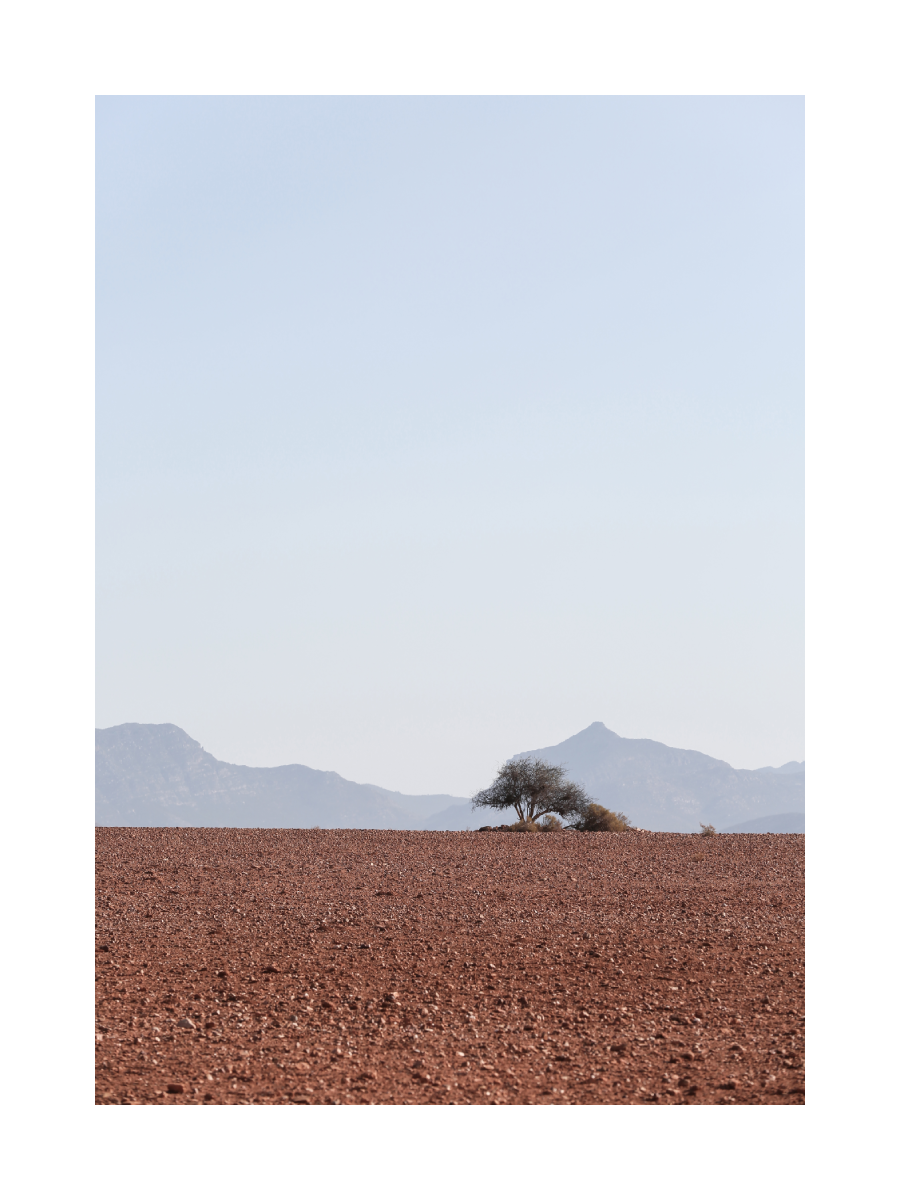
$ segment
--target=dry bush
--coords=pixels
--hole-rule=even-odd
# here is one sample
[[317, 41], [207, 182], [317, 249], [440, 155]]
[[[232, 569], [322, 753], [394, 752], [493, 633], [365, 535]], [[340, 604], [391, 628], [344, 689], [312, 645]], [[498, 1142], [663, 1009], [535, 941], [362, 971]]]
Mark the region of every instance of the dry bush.
[[540, 832], [558, 832], [564, 829], [562, 822], [553, 814], [547, 814], [537, 827]]
[[478, 828], [477, 832], [518, 832], [531, 833], [542, 832], [545, 827], [532, 821], [522, 820], [512, 824], [502, 824], [498, 826], [483, 826]]
[[584, 813], [573, 827], [584, 832], [623, 832], [628, 829], [631, 823], [629, 818], [623, 813], [615, 813], [601, 805], [597, 803], [590, 803], [586, 808]]
[[535, 833], [540, 832], [540, 826], [533, 821], [525, 820], [520, 821], [502, 828], [506, 831], [512, 832]]
[[715, 827], [711, 824], [705, 824], [701, 823], [701, 836], [711, 836], [716, 835]]

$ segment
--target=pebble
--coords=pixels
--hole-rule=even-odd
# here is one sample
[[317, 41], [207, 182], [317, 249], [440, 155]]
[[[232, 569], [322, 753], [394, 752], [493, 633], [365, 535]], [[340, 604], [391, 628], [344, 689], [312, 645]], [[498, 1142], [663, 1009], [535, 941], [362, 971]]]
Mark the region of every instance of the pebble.
[[[576, 835], [567, 839], [353, 830], [96, 830], [98, 888], [113, 898], [102, 918], [118, 954], [97, 957], [97, 1029], [107, 1035], [97, 1048], [98, 1103], [203, 1102], [205, 1078], [216, 1103], [636, 1104], [657, 1095], [659, 1104], [803, 1104], [803, 837], [724, 835], [712, 840], [704, 863], [685, 869], [697, 840], [680, 834]], [[789, 1030], [796, 1066], [778, 1090], [762, 1085], [772, 1070], [767, 1048], [784, 1045]], [[208, 912], [220, 913], [213, 928], [178, 906], [201, 883]], [[774, 871], [790, 905], [777, 911], [758, 901]], [[177, 1007], [215, 1023], [208, 1036], [178, 1037], [202, 1024]], [[682, 1066], [679, 1086], [663, 1079], [670, 1059]], [[167, 1073], [185, 1073], [181, 1092], [167, 1093]], [[768, 961], [773, 973], [761, 978], [746, 963]], [[137, 919], [128, 906], [139, 892], [146, 907]], [[177, 880], [183, 899], [168, 891]]]

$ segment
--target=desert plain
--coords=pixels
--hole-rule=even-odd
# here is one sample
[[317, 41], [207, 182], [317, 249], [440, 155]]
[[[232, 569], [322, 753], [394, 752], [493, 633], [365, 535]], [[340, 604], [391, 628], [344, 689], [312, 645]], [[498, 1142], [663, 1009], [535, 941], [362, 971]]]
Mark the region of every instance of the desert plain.
[[765, 835], [440, 833], [348, 830], [96, 829], [96, 1103], [109, 1104], [803, 1104], [804, 1096], [803, 835]]

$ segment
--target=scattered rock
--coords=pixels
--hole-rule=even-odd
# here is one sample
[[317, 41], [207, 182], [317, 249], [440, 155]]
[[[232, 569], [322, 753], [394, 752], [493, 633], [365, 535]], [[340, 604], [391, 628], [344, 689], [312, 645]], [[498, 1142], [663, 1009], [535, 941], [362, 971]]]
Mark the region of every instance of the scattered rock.
[[170, 1094], [179, 1095], [184, 1093], [184, 1088], [182, 1084], [178, 1083], [169, 1083], [167, 1086], [167, 1093]]
[[[97, 973], [97, 1103], [296, 1103], [703, 1104], [803, 1104], [803, 837], [720, 835], [703, 874], [690, 865], [691, 836], [474, 839], [453, 833], [223, 829], [182, 831], [97, 829], [97, 875], [107, 947], [123, 947], [119, 964], [107, 950]], [[166, 859], [165, 881], [181, 880], [180, 894], [153, 887], [152, 909], [132, 904], [144, 871]], [[264, 890], [253, 874], [263, 862], [268, 877], [291, 874], [290, 888]], [[206, 914], [218, 913], [215, 926], [188, 907], [198, 881]], [[397, 905], [371, 904], [376, 879], [382, 891], [394, 890]], [[767, 904], [776, 878], [788, 903], [777, 911]], [[175, 1069], [187, 1077], [179, 1092], [168, 1092], [166, 1075]], [[786, 1051], [777, 1062], [767, 1055], [772, 1045]], [[725, 1066], [741, 1073], [728, 1087]], [[245, 985], [252, 964], [260, 983]]]
[[194, 1022], [186, 1017], [181, 1019], [177, 1023], [177, 1027], [185, 1029], [194, 1029], [195, 1027]]

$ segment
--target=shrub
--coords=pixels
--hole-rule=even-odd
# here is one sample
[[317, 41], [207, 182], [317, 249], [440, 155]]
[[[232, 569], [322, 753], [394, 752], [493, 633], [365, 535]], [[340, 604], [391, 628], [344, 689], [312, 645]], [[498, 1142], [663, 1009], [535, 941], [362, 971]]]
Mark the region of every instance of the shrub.
[[712, 836], [716, 834], [716, 828], [711, 824], [705, 824], [701, 823], [701, 836]]
[[553, 814], [547, 814], [537, 827], [540, 832], [555, 832], [562, 831], [564, 827], [561, 821]]
[[535, 833], [540, 831], [540, 826], [533, 821], [525, 820], [521, 820], [513, 824], [501, 828], [505, 831], [512, 832]]
[[631, 824], [630, 819], [623, 813], [615, 813], [596, 802], [586, 806], [585, 812], [578, 821], [573, 824], [573, 828], [583, 832], [624, 832]]

